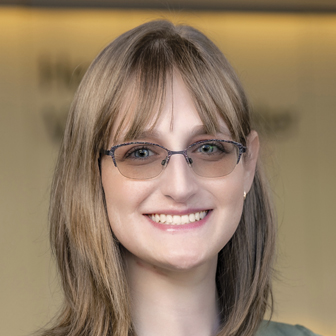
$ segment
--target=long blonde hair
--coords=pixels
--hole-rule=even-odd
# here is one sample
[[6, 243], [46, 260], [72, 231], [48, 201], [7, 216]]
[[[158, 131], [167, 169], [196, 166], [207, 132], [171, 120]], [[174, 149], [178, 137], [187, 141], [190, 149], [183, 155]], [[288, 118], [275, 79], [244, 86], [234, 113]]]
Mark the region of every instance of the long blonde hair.
[[[112, 135], [117, 138], [119, 129], [126, 130], [126, 140], [137, 136], [153, 118], [158, 118], [174, 68], [179, 71], [194, 100], [198, 113], [208, 131], [215, 132], [218, 128], [219, 117], [225, 121], [234, 139], [244, 144], [250, 131], [250, 113], [244, 90], [229, 63], [216, 46], [205, 36], [197, 30], [188, 26], [175, 26], [167, 21], [152, 21], [124, 33], [104, 49], [93, 62], [82, 80], [71, 107], [53, 181], [50, 206], [51, 244], [56, 257], [64, 292], [64, 305], [52, 328], [44, 331], [42, 335], [101, 336], [113, 335], [124, 336], [133, 334], [129, 305], [129, 297], [120, 247], [111, 230], [107, 216], [99, 169], [99, 151], [108, 146], [112, 128], [117, 131]], [[266, 181], [258, 165], [252, 187], [246, 199], [240, 223], [235, 234], [219, 254], [216, 280], [221, 309], [222, 328], [218, 335], [253, 335], [263, 317], [271, 296], [271, 280], [274, 249], [275, 223]], [[133, 102], [125, 101], [131, 89]]]

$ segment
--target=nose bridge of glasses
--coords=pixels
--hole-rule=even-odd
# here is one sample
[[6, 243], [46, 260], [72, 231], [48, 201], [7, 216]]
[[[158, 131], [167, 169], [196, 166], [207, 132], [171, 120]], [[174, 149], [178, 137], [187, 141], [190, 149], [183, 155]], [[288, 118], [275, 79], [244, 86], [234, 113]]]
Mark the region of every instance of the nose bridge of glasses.
[[185, 150], [177, 151], [172, 151], [168, 150], [168, 154], [167, 156], [161, 163], [164, 168], [167, 166], [170, 160], [171, 156], [178, 154], [179, 154], [183, 155], [189, 167], [192, 163], [192, 159], [188, 157], [186, 148]]

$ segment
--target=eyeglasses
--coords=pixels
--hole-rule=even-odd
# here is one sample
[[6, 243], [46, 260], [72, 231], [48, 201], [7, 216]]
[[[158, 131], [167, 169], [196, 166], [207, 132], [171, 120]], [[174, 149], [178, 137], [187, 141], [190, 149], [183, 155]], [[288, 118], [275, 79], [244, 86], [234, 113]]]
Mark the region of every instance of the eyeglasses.
[[239, 162], [242, 154], [246, 152], [246, 147], [237, 142], [226, 140], [211, 139], [209, 140], [204, 140], [193, 143], [184, 150], [180, 151], [171, 151], [164, 147], [157, 144], [146, 142], [130, 142], [121, 144], [114, 146], [109, 150], [102, 150], [102, 154], [111, 156], [115, 166], [124, 177], [141, 180], [150, 179], [158, 176], [167, 166], [172, 155], [180, 154], [184, 156], [188, 165], [199, 176], [212, 178], [225, 176], [231, 173]]

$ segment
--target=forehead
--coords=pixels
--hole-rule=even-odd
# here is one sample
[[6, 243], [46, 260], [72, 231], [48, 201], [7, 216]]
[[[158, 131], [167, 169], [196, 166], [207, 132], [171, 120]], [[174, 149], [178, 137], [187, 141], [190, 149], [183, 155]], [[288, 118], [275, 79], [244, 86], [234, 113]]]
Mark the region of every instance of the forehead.
[[110, 139], [113, 144], [139, 139], [152, 138], [160, 138], [164, 133], [173, 136], [179, 132], [187, 135], [196, 136], [202, 134], [215, 134], [219, 132], [229, 137], [231, 134], [224, 120], [217, 115], [215, 120], [208, 124], [202, 120], [202, 115], [198, 109], [193, 95], [185, 84], [180, 73], [176, 71], [165, 82], [165, 87], [153, 94], [153, 100], [146, 104], [147, 108], [143, 108], [144, 98], [140, 96], [134, 81], [124, 96], [124, 100], [115, 122], [113, 126]]

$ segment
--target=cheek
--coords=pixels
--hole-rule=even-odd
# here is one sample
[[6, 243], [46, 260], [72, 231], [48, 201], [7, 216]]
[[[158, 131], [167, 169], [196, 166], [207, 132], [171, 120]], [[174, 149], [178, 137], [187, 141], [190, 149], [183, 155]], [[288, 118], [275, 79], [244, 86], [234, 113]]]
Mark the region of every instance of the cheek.
[[218, 207], [227, 209], [230, 212], [232, 212], [232, 215], [237, 215], [237, 213], [241, 213], [244, 200], [244, 188], [243, 169], [237, 169], [229, 175], [217, 180], [208, 181], [208, 189], [216, 203]]
[[211, 190], [212, 196], [215, 202], [215, 209], [218, 210], [214, 212], [218, 241], [220, 250], [229, 241], [239, 225], [244, 205], [244, 187], [242, 175], [239, 170], [224, 178], [212, 183], [211, 187], [207, 190]]
[[117, 238], [121, 241], [126, 237], [130, 236], [132, 226], [136, 225], [136, 221], [134, 221], [135, 216], [141, 215], [140, 208], [142, 204], [150, 194], [150, 188], [142, 183], [142, 181], [136, 181], [124, 178], [114, 167], [111, 167], [107, 166], [102, 166], [102, 182], [105, 195], [107, 210], [110, 223], [112, 229]]

